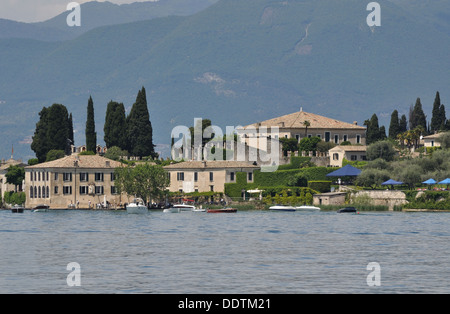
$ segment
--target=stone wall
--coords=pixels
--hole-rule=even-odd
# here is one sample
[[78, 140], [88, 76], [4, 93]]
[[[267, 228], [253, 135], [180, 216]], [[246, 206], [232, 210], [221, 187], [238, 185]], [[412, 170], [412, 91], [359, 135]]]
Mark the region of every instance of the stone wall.
[[407, 203], [406, 197], [405, 193], [400, 191], [388, 190], [379, 190], [375, 191], [361, 191], [353, 195], [356, 197], [363, 195], [367, 195], [373, 200], [373, 205], [377, 205], [388, 206], [390, 211], [394, 211], [394, 206], [402, 205]]

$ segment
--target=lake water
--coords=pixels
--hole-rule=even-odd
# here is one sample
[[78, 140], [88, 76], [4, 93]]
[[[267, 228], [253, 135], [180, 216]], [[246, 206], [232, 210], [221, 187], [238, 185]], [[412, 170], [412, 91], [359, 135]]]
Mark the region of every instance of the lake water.
[[[0, 293], [116, 293], [213, 294], [220, 293], [267, 294], [328, 293], [450, 293], [450, 213], [401, 213], [393, 212], [350, 214], [338, 214], [334, 212], [303, 213], [299, 212], [243, 211], [232, 214], [189, 213], [169, 214], [158, 211], [143, 215], [130, 215], [125, 212], [93, 211], [55, 211], [44, 213], [32, 213], [14, 214], [9, 211], [0, 211]], [[80, 286], [70, 287], [66, 282], [72, 271], [66, 268], [71, 261], [79, 264]], [[371, 261], [379, 264], [380, 286], [368, 286], [367, 279], [373, 271], [366, 268]]]

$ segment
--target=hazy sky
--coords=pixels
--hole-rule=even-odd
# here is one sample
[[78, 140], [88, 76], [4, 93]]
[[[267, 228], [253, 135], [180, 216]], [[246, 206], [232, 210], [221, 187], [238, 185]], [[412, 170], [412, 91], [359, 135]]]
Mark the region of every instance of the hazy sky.
[[[65, 11], [66, 11], [67, 5], [71, 2], [76, 2], [80, 4], [91, 1], [93, 0], [0, 0], [0, 18], [13, 20], [23, 22], [32, 22], [45, 21]], [[110, 3], [122, 4], [136, 2], [145, 2], [145, 0], [109, 0]], [[97, 2], [104, 2], [104, 0], [100, 0]]]

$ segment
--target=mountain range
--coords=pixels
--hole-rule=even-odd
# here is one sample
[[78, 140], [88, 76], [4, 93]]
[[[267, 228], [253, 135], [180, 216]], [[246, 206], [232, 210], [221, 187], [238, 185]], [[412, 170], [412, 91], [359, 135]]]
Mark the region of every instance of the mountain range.
[[[59, 35], [44, 31], [39, 34], [13, 27], [0, 35], [0, 157], [8, 158], [12, 143], [16, 153], [26, 159], [34, 156], [29, 145], [41, 108], [56, 103], [62, 103], [73, 113], [76, 145], [83, 145], [87, 102], [91, 94], [94, 101], [97, 133], [101, 144], [106, 106], [110, 100], [123, 102], [129, 110], [142, 86], [146, 87], [155, 143], [161, 144], [160, 149], [168, 146], [172, 128], [178, 125], [192, 126], [196, 117], [207, 118], [220, 127], [245, 125], [294, 112], [299, 109], [349, 122], [357, 121], [361, 124], [375, 112], [385, 125], [394, 109], [406, 114], [417, 97], [421, 97], [426, 113], [430, 115], [435, 93], [439, 90], [444, 104], [450, 97], [450, 2], [445, 0], [402, 0], [378, 1], [381, 7], [381, 26], [367, 26], [367, 1], [355, 0], [219, 0], [160, 0], [167, 6], [154, 16], [125, 13], [134, 6], [156, 4], [150, 3], [119, 6], [108, 3], [88, 3], [82, 6], [82, 19], [89, 27], [74, 31], [63, 26]], [[65, 23], [67, 12], [41, 24], [55, 29]], [[124, 18], [114, 18], [113, 13], [100, 13], [102, 5], [117, 12]], [[96, 24], [88, 24], [88, 16], [98, 16]], [[80, 33], [66, 35], [71, 31]], [[197, 4], [186, 5], [187, 1]]]

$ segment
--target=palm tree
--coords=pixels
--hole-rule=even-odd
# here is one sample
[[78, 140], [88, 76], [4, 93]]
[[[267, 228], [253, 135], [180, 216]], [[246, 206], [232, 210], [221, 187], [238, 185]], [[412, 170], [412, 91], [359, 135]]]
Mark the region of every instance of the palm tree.
[[303, 124], [305, 127], [305, 137], [307, 137], [308, 126], [309, 128], [311, 124], [310, 123], [308, 120], [305, 120], [303, 123]]

